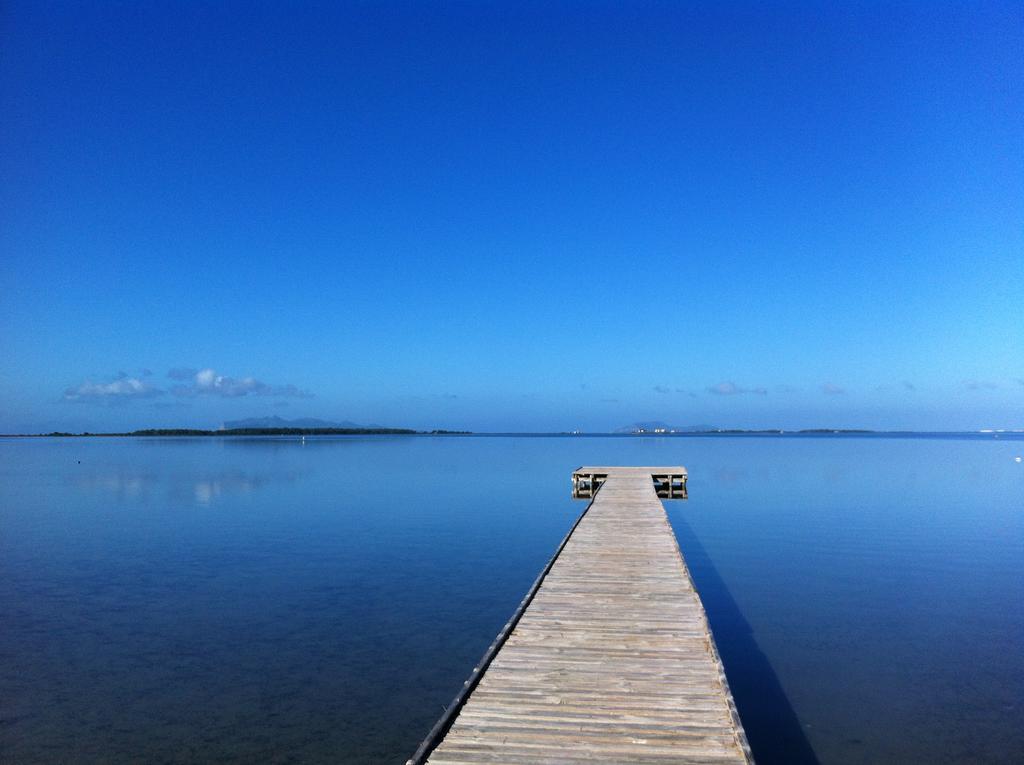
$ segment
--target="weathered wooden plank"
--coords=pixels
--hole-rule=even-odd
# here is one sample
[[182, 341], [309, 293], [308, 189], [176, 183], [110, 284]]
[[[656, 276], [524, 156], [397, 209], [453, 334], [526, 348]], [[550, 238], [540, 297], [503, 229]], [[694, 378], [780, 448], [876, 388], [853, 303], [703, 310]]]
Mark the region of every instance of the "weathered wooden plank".
[[467, 685], [467, 690], [410, 763], [563, 763], [570, 765], [586, 762], [676, 763], [752, 763], [752, 759], [701, 604], [657, 493], [685, 496], [686, 469], [678, 466], [631, 468], [583, 467], [573, 473], [574, 494], [580, 489], [597, 495]]

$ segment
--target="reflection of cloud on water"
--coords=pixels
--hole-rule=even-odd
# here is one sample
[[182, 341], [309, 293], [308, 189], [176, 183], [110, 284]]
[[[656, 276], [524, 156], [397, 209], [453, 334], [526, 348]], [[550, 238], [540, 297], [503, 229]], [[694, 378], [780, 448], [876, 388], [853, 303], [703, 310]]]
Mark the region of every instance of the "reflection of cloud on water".
[[135, 474], [120, 471], [115, 473], [95, 473], [74, 476], [68, 483], [72, 483], [80, 489], [88, 491], [102, 491], [111, 493], [120, 499], [133, 499], [149, 495], [154, 485], [160, 480], [156, 474], [139, 473]]
[[68, 481], [84, 491], [95, 491], [112, 494], [119, 500], [144, 501], [156, 496], [163, 496], [178, 502], [208, 505], [226, 495], [252, 493], [272, 483], [292, 483], [298, 478], [298, 472], [291, 471], [255, 473], [238, 469], [206, 472], [197, 474], [164, 474], [153, 472], [134, 472], [121, 469], [109, 472], [96, 472], [74, 476]]
[[850, 473], [850, 468], [847, 464], [835, 463], [831, 463], [824, 466], [822, 470], [822, 477], [823, 483], [830, 485], [838, 485], [846, 483]]
[[[197, 503], [205, 505], [227, 493], [249, 494], [258, 489], [269, 481], [241, 473], [202, 478], [195, 481], [192, 491], [194, 498]], [[289, 476], [289, 480], [294, 480], [294, 476]]]
[[720, 467], [713, 473], [718, 482], [722, 484], [736, 484], [748, 480], [748, 471], [742, 468]]

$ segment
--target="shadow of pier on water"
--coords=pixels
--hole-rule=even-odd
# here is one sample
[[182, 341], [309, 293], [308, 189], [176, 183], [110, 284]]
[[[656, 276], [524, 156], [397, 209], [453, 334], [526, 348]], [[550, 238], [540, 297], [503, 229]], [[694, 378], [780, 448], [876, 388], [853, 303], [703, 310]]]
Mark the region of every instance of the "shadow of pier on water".
[[772, 666], [754, 638], [753, 631], [693, 530], [680, 513], [670, 513], [670, 518], [704, 606], [738, 711], [756, 762], [760, 765], [817, 765], [818, 760]]

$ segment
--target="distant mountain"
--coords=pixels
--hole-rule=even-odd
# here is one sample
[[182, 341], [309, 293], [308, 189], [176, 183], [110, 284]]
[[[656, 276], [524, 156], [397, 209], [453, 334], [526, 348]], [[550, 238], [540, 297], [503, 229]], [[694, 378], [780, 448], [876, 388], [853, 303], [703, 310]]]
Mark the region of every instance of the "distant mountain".
[[706, 425], [671, 426], [661, 421], [650, 421], [648, 422], [639, 422], [616, 429], [613, 433], [623, 434], [664, 433], [683, 433], [710, 432], [718, 430], [714, 426]]
[[276, 429], [289, 428], [312, 429], [324, 428], [339, 429], [382, 429], [382, 426], [373, 424], [367, 425], [361, 425], [348, 421], [329, 421], [313, 418], [301, 418], [289, 420], [276, 416], [252, 418], [223, 422], [221, 430], [249, 429]]

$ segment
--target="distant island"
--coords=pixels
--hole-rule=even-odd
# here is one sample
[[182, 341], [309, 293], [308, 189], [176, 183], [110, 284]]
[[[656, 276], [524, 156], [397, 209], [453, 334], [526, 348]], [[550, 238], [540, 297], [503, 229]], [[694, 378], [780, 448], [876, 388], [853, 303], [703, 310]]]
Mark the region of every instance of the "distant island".
[[363, 427], [340, 428], [333, 427], [244, 427], [242, 428], [223, 428], [215, 430], [185, 429], [147, 429], [134, 431], [126, 435], [141, 436], [242, 436], [265, 435], [290, 435], [295, 436], [318, 435], [416, 435], [419, 431], [401, 428]]
[[713, 432], [718, 429], [708, 425], [671, 426], [661, 421], [636, 422], [616, 429], [612, 433], [619, 434], [661, 434], [684, 433], [702, 433]]
[[221, 431], [256, 429], [329, 429], [354, 430], [387, 430], [390, 428], [377, 424], [361, 425], [347, 420], [339, 421], [330, 421], [313, 418], [300, 418], [289, 420], [276, 416], [264, 417], [225, 421], [221, 427]]
[[42, 434], [26, 434], [30, 436], [57, 437], [115, 437], [120, 436], [151, 437], [206, 436], [211, 437], [234, 436], [300, 436], [345, 435], [472, 435], [471, 431], [459, 431], [440, 429], [425, 431], [401, 428], [367, 427], [339, 428], [298, 428], [294, 427], [264, 428], [255, 427], [208, 430], [185, 428], [157, 428], [120, 432], [111, 432], [97, 433], [87, 432], [75, 433], [58, 431]]
[[469, 435], [469, 431], [456, 431], [441, 429], [422, 431], [406, 428], [387, 427], [375, 424], [361, 425], [348, 421], [335, 422], [312, 418], [303, 418], [288, 420], [275, 416], [225, 421], [218, 429], [176, 428], [149, 428], [123, 432], [93, 433], [89, 432], [75, 433], [57, 431], [41, 435], [53, 437], [100, 436], [136, 436], [140, 437], [197, 436], [306, 436], [329, 435]]
[[723, 434], [772, 434], [776, 435], [791, 434], [859, 434], [874, 433], [879, 432], [870, 429], [836, 428], [817, 428], [788, 430], [782, 429], [755, 429], [721, 428], [705, 425], [671, 426], [659, 421], [636, 423], [616, 429], [613, 434], [638, 435], [668, 435], [677, 434], [700, 435]]

